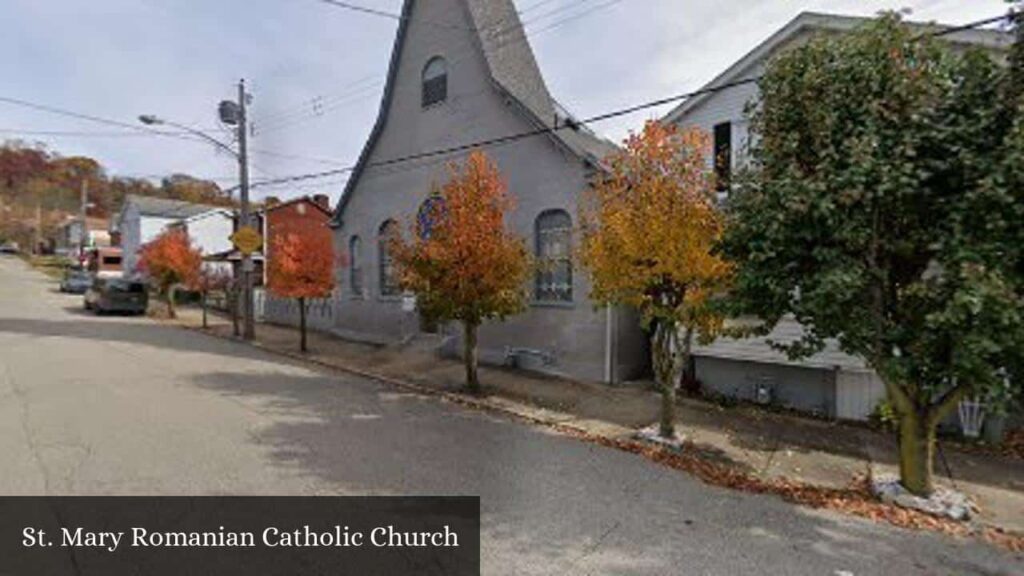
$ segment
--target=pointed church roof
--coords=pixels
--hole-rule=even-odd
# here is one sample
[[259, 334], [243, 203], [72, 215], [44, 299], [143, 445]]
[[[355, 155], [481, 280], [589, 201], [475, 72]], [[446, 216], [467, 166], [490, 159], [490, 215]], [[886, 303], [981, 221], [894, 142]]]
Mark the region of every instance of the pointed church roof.
[[[512, 0], [460, 0], [469, 15], [491, 78], [497, 89], [507, 95], [537, 128], [552, 128], [559, 119], [563, 124], [566, 119], [561, 109], [549, 93]], [[376, 122], [347, 183], [334, 214], [333, 223], [339, 224], [343, 210], [367, 163], [373, 147], [383, 131], [393, 95], [395, 79], [408, 27], [414, 20], [412, 13], [416, 0], [404, 0], [398, 32], [393, 49], [384, 93]], [[595, 165], [616, 148], [614, 144], [597, 136], [582, 126], [577, 129], [567, 128], [551, 131], [551, 137], [581, 159]]]

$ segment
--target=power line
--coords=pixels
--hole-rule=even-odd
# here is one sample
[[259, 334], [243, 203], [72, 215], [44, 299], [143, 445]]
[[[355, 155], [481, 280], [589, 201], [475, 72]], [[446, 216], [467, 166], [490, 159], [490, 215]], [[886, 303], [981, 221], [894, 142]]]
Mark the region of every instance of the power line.
[[[171, 137], [191, 142], [206, 143], [188, 132], [180, 131], [157, 130], [121, 121], [13, 98], [0, 96], [0, 101], [15, 105], [59, 115], [121, 128], [131, 132], [55, 130], [25, 130], [9, 128], [0, 129], [0, 133], [19, 134], [30, 136], [75, 137]], [[340, 162], [319, 158], [278, 152], [271, 150], [260, 149], [252, 151], [265, 155], [290, 159], [305, 160], [319, 163], [340, 164]]]
[[525, 14], [545, 5], [552, 3], [557, 0], [540, 0], [540, 1], [518, 12], [521, 15]]
[[[0, 128], [0, 133], [30, 136], [74, 137], [153, 137], [154, 134], [139, 132], [125, 132], [77, 131], [49, 130], [30, 130], [7, 128]], [[179, 135], [187, 135], [187, 132], [180, 132]]]
[[595, 12], [609, 8], [623, 1], [624, 0], [608, 0], [606, 2], [596, 5], [550, 24], [544, 27], [539, 30], [533, 31], [533, 35], [538, 35], [544, 32], [551, 30]]
[[[757, 82], [760, 78], [752, 78], [669, 97], [584, 119], [560, 123], [551, 126], [434, 150], [417, 153], [367, 164], [366, 168], [379, 167], [439, 156], [444, 156], [473, 149], [508, 143], [530, 137], [554, 133], [567, 128], [576, 129], [581, 125], [594, 123], [656, 107], [699, 95], [716, 92], [737, 86]], [[343, 168], [304, 174], [271, 180], [254, 182], [252, 187], [321, 178], [350, 172], [354, 170], [354, 165]]]
[[138, 132], [143, 132], [158, 135], [177, 137], [182, 136], [182, 133], [156, 130], [142, 126], [116, 120], [101, 117], [89, 114], [80, 113], [51, 106], [39, 104], [15, 98], [0, 96], [0, 102], [1, 102], [59, 115], [102, 124], [113, 126]]
[[[715, 93], [741, 86], [759, 82], [763, 76], [749, 78], [707, 87], [698, 90], [659, 99], [578, 120], [556, 123], [552, 126], [472, 142], [439, 149], [416, 153], [366, 164], [366, 168], [383, 167], [423, 159], [453, 154], [479, 148], [505, 144], [540, 135], [549, 135], [567, 128], [575, 130], [584, 125], [600, 122], [677, 102], [698, 96]], [[303, 174], [252, 183], [253, 187], [304, 181], [353, 172], [355, 165], [337, 169]], [[1008, 14], [923, 34], [917, 38], [942, 36], [995, 23], [1010, 18]]]
[[[526, 26], [594, 0], [570, 0], [572, 2], [506, 27], [509, 18], [503, 18], [479, 30], [480, 37], [495, 30], [499, 43], [493, 48], [502, 48], [516, 43], [525, 42], [530, 39], [597, 11], [608, 8], [623, 0], [611, 0], [556, 21], [537, 31], [529, 32], [525, 30]], [[314, 110], [312, 114], [298, 110], [280, 115], [269, 122], [271, 126], [256, 130], [264, 133], [276, 131], [315, 119], [327, 113], [363, 100], [369, 93], [359, 95], [355, 93], [367, 92], [383, 84], [384, 80], [377, 76], [378, 80], [371, 86], [364, 87], [344, 95], [329, 98], [335, 100], [334, 104]], [[471, 47], [458, 53], [450, 60], [449, 65], [454, 66], [473, 54], [475, 49]], [[543, 1], [520, 12], [522, 14], [548, 3]], [[523, 30], [522, 36], [513, 36], [506, 39], [500, 37]], [[355, 86], [362, 81], [357, 81], [347, 86]], [[336, 101], [340, 97], [344, 101]]]
[[[401, 14], [389, 12], [344, 1], [338, 0], [318, 0], [318, 1], [331, 6], [352, 11], [386, 18], [398, 21], [409, 20], [413, 20]], [[446, 23], [416, 18], [417, 22], [433, 26], [452, 29], [473, 30], [473, 28]]]
[[522, 27], [542, 19], [558, 15], [588, 2], [595, 1], [593, 0], [571, 0], [567, 3], [554, 8], [522, 21]]
[[291, 110], [286, 110], [266, 116], [261, 118], [261, 124], [274, 124], [281, 120], [289, 117], [293, 117], [297, 114], [306, 114], [305, 107], [310, 106], [316, 114], [318, 107], [322, 109], [327, 102], [333, 102], [359, 92], [368, 88], [367, 82], [372, 81], [369, 86], [375, 87], [381, 83], [381, 78], [379, 74], [372, 74], [346, 84], [341, 87], [341, 92], [332, 96], [318, 95], [296, 106]]
[[924, 36], [939, 37], [960, 32], [978, 28], [1000, 22], [1012, 18], [1011, 14], [1005, 14], [1001, 16], [989, 18], [957, 26], [943, 28], [943, 29], [922, 34], [919, 38]]

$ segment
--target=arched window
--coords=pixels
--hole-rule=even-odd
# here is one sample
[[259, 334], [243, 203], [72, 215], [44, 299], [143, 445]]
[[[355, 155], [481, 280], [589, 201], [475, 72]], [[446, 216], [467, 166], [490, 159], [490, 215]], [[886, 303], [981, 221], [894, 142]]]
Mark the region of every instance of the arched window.
[[400, 293], [397, 273], [390, 250], [390, 240], [398, 231], [398, 224], [393, 220], [387, 220], [380, 227], [378, 236], [379, 272], [379, 292], [381, 296], [394, 296]]
[[349, 245], [350, 269], [350, 288], [353, 296], [363, 296], [363, 277], [361, 247], [361, 241], [358, 235], [354, 235], [350, 238]]
[[447, 96], [447, 65], [445, 59], [438, 56], [429, 60], [423, 70], [422, 77], [422, 105], [424, 108], [446, 100]]
[[444, 215], [444, 199], [439, 193], [433, 192], [424, 201], [421, 205], [417, 213], [417, 231], [420, 238], [425, 240], [429, 239], [434, 229]]
[[536, 242], [536, 255], [539, 266], [536, 278], [536, 300], [541, 301], [572, 302], [573, 297], [572, 286], [571, 239], [572, 225], [571, 218], [565, 210], [550, 210], [542, 213], [537, 217], [535, 226]]

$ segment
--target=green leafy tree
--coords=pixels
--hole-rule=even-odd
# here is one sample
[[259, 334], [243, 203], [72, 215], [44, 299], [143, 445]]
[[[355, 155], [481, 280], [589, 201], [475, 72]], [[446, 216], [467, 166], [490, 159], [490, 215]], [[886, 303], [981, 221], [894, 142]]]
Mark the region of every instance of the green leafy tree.
[[723, 248], [739, 267], [735, 285], [736, 301], [744, 311], [759, 314], [766, 330], [790, 313], [807, 328], [805, 338], [785, 348], [794, 359], [819, 351], [826, 339], [835, 338], [846, 352], [863, 357], [880, 376], [899, 419], [900, 472], [903, 485], [916, 494], [930, 494], [936, 427], [962, 399], [1014, 381], [1024, 343], [1021, 269], [1022, 135], [1000, 111], [1002, 70], [982, 53], [952, 54], [937, 39], [913, 33], [892, 14], [846, 36], [814, 40], [775, 59], [760, 82], [762, 99], [752, 115], [752, 166], [741, 190], [734, 197]]

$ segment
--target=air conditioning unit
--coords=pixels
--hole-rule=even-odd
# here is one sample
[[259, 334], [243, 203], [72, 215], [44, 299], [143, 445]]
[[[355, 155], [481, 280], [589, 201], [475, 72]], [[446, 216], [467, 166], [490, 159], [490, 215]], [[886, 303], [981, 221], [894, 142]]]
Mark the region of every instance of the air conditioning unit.
[[753, 398], [754, 402], [760, 405], [771, 405], [774, 399], [774, 388], [775, 384], [773, 379], [768, 377], [761, 377], [755, 384]]

